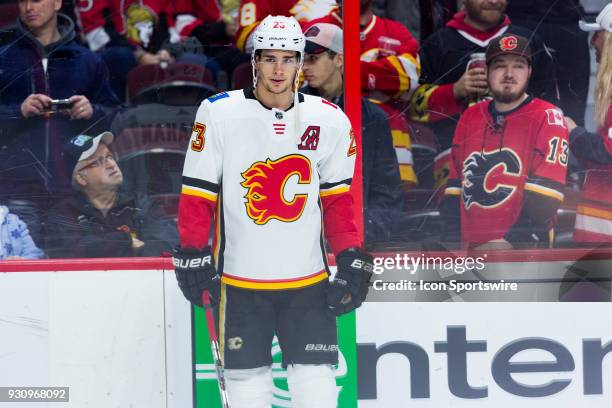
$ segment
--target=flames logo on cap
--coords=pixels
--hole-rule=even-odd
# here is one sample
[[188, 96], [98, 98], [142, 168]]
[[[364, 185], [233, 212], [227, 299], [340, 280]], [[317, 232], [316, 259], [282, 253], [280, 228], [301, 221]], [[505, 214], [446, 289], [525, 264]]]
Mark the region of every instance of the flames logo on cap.
[[310, 162], [306, 157], [294, 154], [282, 157], [277, 160], [269, 160], [256, 162], [241, 174], [244, 180], [240, 185], [247, 188], [245, 207], [248, 215], [257, 225], [263, 225], [272, 219], [287, 222], [293, 222], [301, 216], [307, 201], [307, 194], [294, 194], [291, 200], [287, 200], [284, 195], [285, 191], [285, 186], [290, 177], [298, 175], [297, 185], [309, 184], [311, 180], [311, 169]]
[[503, 51], [510, 51], [516, 49], [518, 45], [518, 40], [516, 36], [507, 36], [509, 37], [504, 37], [500, 40], [499, 45], [500, 43], [500, 49]]

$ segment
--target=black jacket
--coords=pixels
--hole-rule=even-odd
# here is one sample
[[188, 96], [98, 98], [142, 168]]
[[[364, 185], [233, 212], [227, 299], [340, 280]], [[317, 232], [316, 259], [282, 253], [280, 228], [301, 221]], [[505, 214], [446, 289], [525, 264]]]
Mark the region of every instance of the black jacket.
[[576, 23], [584, 16], [585, 12], [579, 0], [512, 0], [507, 3], [506, 13], [512, 18], [528, 19], [556, 23]]
[[[399, 167], [386, 114], [383, 110], [366, 99], [362, 97], [362, 153], [363, 197], [365, 236], [367, 243], [389, 241], [392, 230], [392, 225], [396, 225], [403, 209], [403, 200], [402, 183], [399, 172]], [[318, 95], [317, 90], [308, 86], [301, 89], [302, 92], [313, 95]], [[344, 109], [344, 96], [340, 95], [334, 102]]]
[[[63, 200], [49, 211], [46, 228], [46, 247], [50, 258], [72, 258], [158, 256], [165, 251], [170, 251], [178, 242], [178, 234], [174, 221], [162, 217], [145, 196], [120, 193], [117, 203], [105, 216], [90, 204], [82, 193], [75, 193], [73, 197]], [[136, 238], [145, 243], [143, 247], [136, 249], [132, 248], [132, 238]]]

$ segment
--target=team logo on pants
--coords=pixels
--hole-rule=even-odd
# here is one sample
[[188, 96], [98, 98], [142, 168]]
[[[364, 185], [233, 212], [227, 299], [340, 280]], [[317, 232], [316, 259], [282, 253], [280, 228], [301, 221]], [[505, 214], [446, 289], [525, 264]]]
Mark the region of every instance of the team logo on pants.
[[484, 208], [489, 207], [494, 207], [501, 204], [509, 198], [517, 188], [522, 166], [518, 156], [512, 149], [505, 148], [491, 152], [473, 152], [463, 163], [463, 175], [462, 196], [465, 208], [469, 209], [473, 204]]
[[288, 182], [292, 176], [297, 176], [297, 186], [309, 184], [311, 180], [311, 169], [310, 162], [305, 156], [293, 154], [282, 157], [277, 160], [269, 160], [256, 162], [241, 174], [244, 180], [241, 185], [247, 189], [245, 206], [248, 215], [258, 225], [263, 225], [272, 219], [287, 222], [293, 222], [301, 216], [307, 201], [307, 194], [300, 194], [296, 192], [296, 185], [294, 182], [289, 189]]

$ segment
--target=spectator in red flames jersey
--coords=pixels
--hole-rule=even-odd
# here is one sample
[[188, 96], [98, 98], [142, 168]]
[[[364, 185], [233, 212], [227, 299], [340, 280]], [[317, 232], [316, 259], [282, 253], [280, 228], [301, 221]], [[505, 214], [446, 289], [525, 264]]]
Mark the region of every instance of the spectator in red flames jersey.
[[468, 247], [482, 249], [505, 249], [524, 246], [548, 246], [552, 244], [554, 216], [564, 197], [564, 188], [568, 159], [568, 134], [561, 111], [550, 103], [533, 97], [526, 93], [532, 70], [532, 55], [527, 38], [512, 34], [506, 34], [491, 41], [486, 53], [487, 81], [493, 99], [478, 103], [467, 109], [460, 118], [452, 143], [450, 173], [442, 208], [450, 227], [460, 225], [462, 243]]

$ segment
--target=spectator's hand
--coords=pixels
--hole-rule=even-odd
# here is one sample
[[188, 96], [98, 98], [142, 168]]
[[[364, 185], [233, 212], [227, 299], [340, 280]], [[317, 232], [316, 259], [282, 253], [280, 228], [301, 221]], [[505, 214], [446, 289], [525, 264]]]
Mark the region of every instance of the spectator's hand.
[[6, 257], [6, 260], [17, 260], [24, 259], [24, 258], [20, 256], [17, 256], [13, 255], [15, 256], [10, 256]]
[[163, 62], [171, 63], [174, 62], [174, 59], [168, 50], [164, 49], [160, 49], [156, 54], [159, 59], [160, 63]]
[[565, 116], [564, 118], [566, 127], [567, 127], [568, 131], [569, 132], [573, 131], [577, 126], [574, 120], [569, 117]]
[[51, 100], [52, 100], [49, 96], [42, 94], [31, 94], [25, 99], [21, 105], [21, 113], [24, 118], [29, 118], [34, 116], [38, 116], [44, 114], [51, 106]]
[[75, 120], [78, 119], [83, 119], [87, 120], [91, 118], [93, 114], [93, 108], [88, 98], [82, 95], [74, 95], [69, 98], [72, 104], [72, 108], [69, 110], [67, 112], [71, 119]]
[[138, 60], [138, 64], [142, 65], [155, 64], [161, 64], [162, 62], [169, 63], [174, 62], [174, 59], [168, 51], [163, 49], [154, 54], [146, 52], [140, 56]]
[[472, 68], [464, 73], [460, 79], [453, 85], [453, 91], [455, 99], [459, 100], [470, 97], [477, 97], [485, 94], [488, 88], [486, 72], [484, 68]]
[[138, 59], [138, 64], [140, 65], [159, 64], [159, 59], [157, 55], [152, 53], [144, 52]]
[[132, 237], [132, 247], [133, 249], [137, 249], [142, 247], [146, 244], [144, 242], [136, 238]]
[[226, 20], [225, 23], [225, 32], [228, 37], [233, 38], [238, 28], [238, 27], [234, 18], [230, 20]]
[[481, 251], [500, 250], [508, 250], [513, 249], [512, 245], [509, 242], [502, 238], [498, 239], [492, 240], [484, 244], [480, 245], [473, 249]]

